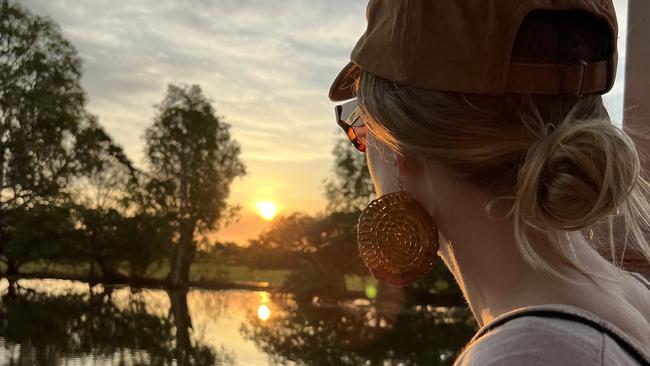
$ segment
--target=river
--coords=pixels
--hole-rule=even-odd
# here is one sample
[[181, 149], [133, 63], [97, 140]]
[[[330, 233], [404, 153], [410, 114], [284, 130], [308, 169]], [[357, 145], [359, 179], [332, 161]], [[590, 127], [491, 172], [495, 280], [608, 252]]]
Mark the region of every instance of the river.
[[476, 326], [468, 310], [462, 307], [437, 307], [429, 305], [407, 305], [398, 292], [370, 299], [362, 298], [339, 301], [326, 301], [316, 298], [306, 302], [297, 300], [294, 295], [242, 290], [213, 291], [196, 289], [185, 291], [168, 291], [161, 289], [135, 289], [128, 287], [91, 287], [86, 283], [49, 279], [31, 280], [23, 279], [10, 286], [6, 279], [1, 279], [0, 288], [0, 365], [450, 365], [460, 349], [475, 332]]

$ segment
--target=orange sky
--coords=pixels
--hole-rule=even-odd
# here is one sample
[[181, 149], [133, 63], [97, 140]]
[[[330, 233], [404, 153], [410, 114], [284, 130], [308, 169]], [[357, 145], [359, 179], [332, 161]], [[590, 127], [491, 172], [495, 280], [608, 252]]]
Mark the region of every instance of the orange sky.
[[[250, 238], [269, 226], [270, 222], [263, 219], [258, 215], [256, 203], [262, 201], [272, 201], [278, 206], [278, 214], [287, 214], [293, 211], [301, 211], [313, 214], [320, 210], [324, 209], [325, 202], [323, 197], [322, 180], [326, 178], [329, 167], [332, 163], [330, 158], [305, 160], [300, 162], [290, 161], [281, 161], [277, 162], [248, 160], [246, 162], [251, 173], [245, 177], [233, 183], [230, 201], [242, 206], [240, 219], [221, 230], [212, 237], [220, 241], [232, 241], [244, 243]], [[321, 168], [325, 168], [321, 174], [313, 174]]]

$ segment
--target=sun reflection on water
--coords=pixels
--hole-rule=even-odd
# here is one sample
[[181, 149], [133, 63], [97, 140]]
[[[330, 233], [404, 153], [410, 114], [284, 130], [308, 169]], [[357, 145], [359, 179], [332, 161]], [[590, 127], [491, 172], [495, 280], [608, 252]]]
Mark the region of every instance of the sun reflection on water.
[[257, 313], [259, 319], [263, 321], [265, 321], [270, 318], [271, 313], [270, 309], [267, 304], [269, 303], [269, 294], [265, 292], [261, 292], [260, 295], [260, 301], [261, 303], [258, 308]]
[[258, 313], [257, 311], [258, 316], [261, 320], [266, 321], [270, 316], [270, 310], [268, 306], [264, 304], [261, 304], [258, 308]]

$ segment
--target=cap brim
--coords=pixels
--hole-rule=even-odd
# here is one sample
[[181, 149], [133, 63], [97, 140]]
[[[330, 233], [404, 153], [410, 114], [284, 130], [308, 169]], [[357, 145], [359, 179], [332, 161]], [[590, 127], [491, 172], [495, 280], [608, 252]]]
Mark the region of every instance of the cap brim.
[[343, 68], [334, 81], [329, 90], [329, 99], [336, 102], [354, 98], [355, 96], [353, 89], [353, 86], [356, 79], [361, 70], [361, 68], [353, 62], [351, 61]]

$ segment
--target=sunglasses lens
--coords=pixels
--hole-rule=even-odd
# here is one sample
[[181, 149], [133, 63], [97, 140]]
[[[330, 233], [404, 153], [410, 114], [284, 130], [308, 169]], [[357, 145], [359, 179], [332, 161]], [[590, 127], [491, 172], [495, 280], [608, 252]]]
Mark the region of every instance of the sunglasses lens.
[[348, 137], [355, 147], [361, 152], [365, 152], [366, 148], [366, 140], [367, 128], [363, 123], [361, 117], [361, 112], [356, 99], [355, 99], [337, 107], [337, 116], [339, 124], [343, 127]]
[[350, 126], [354, 120], [355, 116], [358, 109], [358, 104], [357, 99], [354, 99], [345, 103], [340, 106], [340, 116], [341, 120], [345, 122]]
[[353, 130], [355, 135], [358, 142], [359, 143], [354, 143], [354, 140], [353, 142], [357, 148], [358, 149], [363, 152], [365, 152], [366, 143], [367, 129], [365, 125], [360, 125], [362, 126], [352, 126], [351, 130]]

